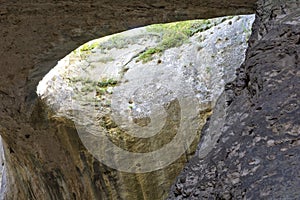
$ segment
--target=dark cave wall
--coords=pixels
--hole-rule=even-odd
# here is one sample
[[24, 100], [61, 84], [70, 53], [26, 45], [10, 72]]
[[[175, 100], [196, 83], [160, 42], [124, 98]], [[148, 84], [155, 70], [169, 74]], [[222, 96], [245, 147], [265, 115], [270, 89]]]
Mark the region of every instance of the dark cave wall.
[[190, 161], [177, 179], [171, 190], [169, 199], [299, 199], [300, 195], [300, 111], [300, 75], [299, 71], [300, 61], [299, 57], [300, 53], [300, 1], [285, 1], [263, 0], [258, 3], [257, 15], [245, 61], [238, 71], [237, 79], [226, 86], [225, 96], [228, 106], [226, 110], [227, 114], [221, 136], [213, 149], [206, 157], [201, 159], [196, 156]]

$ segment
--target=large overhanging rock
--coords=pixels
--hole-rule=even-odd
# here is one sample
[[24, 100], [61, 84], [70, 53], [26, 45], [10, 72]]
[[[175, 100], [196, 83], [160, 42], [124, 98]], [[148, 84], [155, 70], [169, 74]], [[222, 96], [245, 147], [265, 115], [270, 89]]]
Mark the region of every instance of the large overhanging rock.
[[[233, 80], [235, 76], [235, 69], [243, 62], [254, 15], [201, 20], [152, 26], [136, 29], [90, 42], [77, 49], [61, 61], [40, 83], [38, 87], [38, 92], [42, 98], [54, 111], [53, 117], [60, 118], [64, 117], [74, 121], [79, 135], [86, 148], [100, 161], [113, 169], [105, 168], [109, 173], [114, 172], [118, 179], [112, 181], [108, 175], [108, 181], [101, 187], [108, 188], [123, 199], [165, 199], [173, 181], [190, 157], [194, 155], [202, 128], [215, 105], [218, 98], [223, 91], [225, 84]], [[145, 54], [152, 49], [161, 51], [156, 54]], [[190, 28], [194, 31], [191, 36], [184, 35]], [[125, 172], [129, 172], [134, 174], [124, 176]], [[205, 146], [211, 146], [209, 139]], [[177, 26], [185, 28], [170, 29]], [[110, 187], [117, 186], [117, 190]]]
[[[209, 18], [226, 15], [254, 13], [254, 1], [242, 1], [238, 0], [226, 1], [181, 1], [100, 1], [90, 2], [58, 1], [47, 1], [47, 3], [37, 3], [2, 1], [0, 11], [1, 58], [0, 63], [1, 68], [0, 79], [0, 127], [5, 152], [7, 173], [6, 191], [3, 198], [10, 199], [102, 199], [108, 198], [120, 199], [119, 195], [113, 192], [119, 189], [113, 186], [109, 189], [102, 187], [108, 179], [114, 179], [114, 173], [107, 171], [104, 166], [100, 171], [101, 164], [96, 160], [84, 149], [72, 124], [65, 121], [60, 121], [49, 119], [43, 105], [37, 101], [35, 92], [37, 84], [48, 71], [56, 65], [57, 61], [85, 42], [97, 38], [124, 30], [149, 24], [199, 18]], [[135, 195], [143, 196], [142, 192]]]
[[[0, 15], [1, 55], [0, 64], [1, 68], [0, 97], [0, 130], [3, 138], [7, 170], [6, 199], [103, 199], [108, 198], [121, 199], [118, 195], [103, 186], [108, 177], [114, 177], [114, 173], [99, 168], [100, 164], [84, 149], [73, 126], [67, 122], [49, 119], [42, 104], [36, 102], [35, 89], [39, 80], [55, 65], [57, 61], [81, 44], [89, 40], [130, 28], [152, 23], [201, 18], [209, 18], [224, 15], [253, 13], [254, 1], [225, 1], [174, 1], [170, 3], [166, 1], [114, 1], [93, 3], [66, 1], [62, 2], [52, 1], [45, 3], [30, 3], [7, 1], [1, 2]], [[262, 179], [261, 185], [248, 184], [243, 180], [256, 180], [247, 175], [247, 179], [231, 179], [233, 184], [228, 184], [226, 176], [234, 177], [239, 174], [227, 173], [219, 173], [215, 176], [216, 182], [199, 180], [206, 186], [214, 185], [212, 193], [198, 194], [210, 196], [229, 198], [234, 192], [235, 182], [246, 184], [237, 190], [237, 197], [241, 188], [247, 188], [245, 196], [255, 198], [261, 194], [276, 198], [285, 198], [296, 194], [299, 183], [296, 179], [300, 170], [293, 163], [299, 164], [299, 135], [290, 136], [272, 133], [299, 133], [299, 119], [294, 117], [299, 113], [299, 79], [299, 74], [296, 70], [299, 62], [299, 26], [298, 1], [266, 1], [260, 6], [256, 29], [251, 42], [252, 46], [248, 52], [248, 59], [245, 63], [245, 67], [241, 68], [240, 78], [230, 87], [234, 94], [240, 95], [233, 100], [230, 118], [226, 120], [232, 133], [243, 133], [239, 129], [257, 122], [258, 126], [251, 130], [255, 136], [262, 134], [261, 138], [253, 137], [261, 142], [257, 149], [264, 149], [270, 144], [269, 152], [257, 151], [259, 153], [268, 153], [268, 157], [263, 156], [261, 163], [266, 163], [265, 167], [257, 168], [257, 172], [261, 172], [262, 178], [267, 169], [277, 172], [273, 177]], [[236, 137], [227, 141], [222, 150], [231, 149], [238, 140], [241, 145], [247, 151], [245, 136], [239, 141]], [[248, 116], [240, 122], [232, 121], [235, 113], [249, 108]], [[207, 159], [208, 163], [221, 160], [225, 157], [215, 152], [207, 155], [214, 159]], [[225, 164], [230, 167], [235, 164], [229, 158]], [[271, 135], [275, 138], [264, 143], [264, 138]], [[205, 165], [201, 164], [201, 175], [205, 175]], [[181, 178], [182, 182], [198, 182], [194, 180]], [[267, 90], [271, 90], [270, 97], [265, 96]], [[268, 164], [268, 158], [274, 161], [273, 165]], [[244, 159], [247, 164], [257, 163]], [[226, 141], [224, 135], [219, 141]], [[191, 198], [192, 193], [184, 193]], [[248, 100], [254, 100], [249, 105]], [[213, 168], [207, 167], [208, 172]], [[246, 108], [242, 108], [244, 101]], [[180, 193], [178, 198], [184, 197]], [[254, 153], [256, 148], [251, 147]], [[273, 196], [271, 191], [276, 191]], [[273, 188], [268, 190], [268, 186]]]

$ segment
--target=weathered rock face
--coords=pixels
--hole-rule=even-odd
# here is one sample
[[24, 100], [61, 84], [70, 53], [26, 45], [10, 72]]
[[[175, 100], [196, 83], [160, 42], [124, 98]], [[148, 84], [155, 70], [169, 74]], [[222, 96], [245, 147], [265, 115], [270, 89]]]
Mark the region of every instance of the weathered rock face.
[[[300, 181], [299, 177], [300, 167], [300, 120], [299, 96], [300, 82], [299, 66], [300, 40], [300, 18], [299, 1], [259, 1], [253, 36], [252, 37], [245, 62], [239, 70], [237, 79], [228, 85], [224, 97], [227, 104], [224, 119], [224, 125], [218, 130], [222, 132], [218, 138], [212, 150], [203, 157], [203, 146], [201, 142], [197, 154], [186, 167], [178, 178], [170, 194], [169, 199], [204, 199], [208, 198], [227, 199], [298, 199], [300, 195], [299, 189]], [[213, 138], [215, 133], [209, 129], [214, 129], [213, 124], [206, 128], [205, 135], [209, 138]], [[212, 117], [211, 121], [218, 121]]]
[[83, 2], [65, 1], [61, 2], [53, 1], [35, 3], [6, 1], [1, 3], [0, 14], [1, 31], [0, 50], [2, 57], [0, 61], [1, 70], [0, 79], [0, 127], [6, 159], [7, 177], [6, 191], [4, 195], [4, 199], [103, 199], [107, 198], [118, 199], [118, 195], [102, 187], [109, 177], [114, 177], [109, 171], [99, 169], [100, 164], [83, 147], [72, 124], [64, 121], [48, 118], [44, 105], [36, 100], [35, 90], [39, 80], [55, 65], [57, 61], [84, 42], [107, 35], [131, 28], [149, 24], [199, 18], [209, 18], [226, 15], [253, 13], [255, 0], [247, 1], [234, 0], [226, 1], [175, 1], [171, 3], [167, 1], [109, 1]]
[[[184, 164], [195, 152], [201, 130], [212, 110], [225, 85], [234, 78], [235, 69], [243, 62], [247, 39], [250, 35], [254, 15], [229, 17], [190, 22], [183, 22], [181, 26], [191, 24], [192, 31], [198, 27], [199, 31], [184, 40], [175, 36], [183, 36], [183, 31], [172, 37], [166, 37], [163, 29], [158, 32], [153, 32], [154, 27], [162, 27], [158, 25], [132, 30], [85, 44], [62, 60], [40, 83], [38, 90], [43, 99], [55, 112], [52, 117], [60, 118], [65, 117], [75, 122], [78, 133], [84, 145], [94, 156], [113, 169], [106, 168], [110, 174], [102, 187], [123, 199], [165, 199], [176, 175], [181, 171]], [[147, 50], [158, 48], [165, 40], [178, 47], [167, 49], [150, 57], [145, 57]], [[188, 150], [176, 153], [183, 141]], [[178, 143], [174, 137], [182, 134], [183, 138]], [[139, 160], [133, 153], [144, 153]], [[134, 173], [124, 176], [125, 172], [118, 172], [114, 169]], [[141, 58], [147, 58], [149, 62], [142, 62]], [[114, 149], [114, 145], [120, 147], [125, 150]], [[156, 155], [159, 149], [165, 149]], [[112, 172], [115, 179], [111, 179]], [[173, 144], [166, 147], [169, 142]], [[167, 26], [175, 26], [174, 23]], [[102, 166], [98, 166], [102, 172]], [[104, 156], [108, 155], [109, 160]]]
[[[86, 41], [123, 30], [152, 23], [201, 18], [208, 18], [225, 15], [253, 13], [255, 0], [242, 1], [238, 0], [222, 1], [215, 1], [152, 1], [101, 1], [95, 2], [53, 1], [34, 3], [10, 1], [1, 2], [0, 14], [1, 56], [0, 63], [1, 69], [0, 80], [0, 131], [3, 138], [7, 169], [7, 183], [4, 199], [121, 199], [118, 195], [107, 189], [102, 187], [109, 177], [114, 177], [113, 173], [106, 170], [104, 165], [101, 171], [100, 165], [83, 147], [72, 124], [67, 122], [48, 118], [45, 108], [40, 102], [36, 101], [35, 89], [39, 80], [65, 55]], [[201, 195], [229, 198], [240, 194], [242, 188], [246, 188], [243, 195], [250, 198], [267, 195], [271, 198], [293, 198], [297, 195], [299, 171], [298, 167], [299, 159], [299, 135], [290, 136], [282, 133], [296, 133], [300, 120], [294, 117], [299, 113], [299, 92], [299, 74], [296, 70], [299, 65], [299, 13], [297, 9], [300, 3], [296, 0], [286, 1], [266, 1], [259, 8], [256, 29], [252, 39], [247, 61], [240, 71], [239, 79], [228, 87], [227, 100], [231, 102], [229, 116], [225, 119], [230, 129], [227, 134], [236, 134], [228, 139], [224, 136], [219, 141], [224, 147], [217, 146], [218, 151], [208, 154], [212, 159], [206, 159], [207, 164], [199, 161], [200, 172], [193, 168], [190, 173], [194, 170], [199, 175], [208, 178], [199, 177], [195, 174], [194, 178], [180, 179], [185, 183], [185, 189], [191, 182], [191, 193], [184, 193], [191, 199], [199, 199]], [[233, 163], [235, 142], [241, 143], [240, 149], [254, 154], [252, 163], [249, 156], [244, 159], [241, 165], [247, 174], [252, 166], [261, 164], [252, 180], [249, 174], [237, 179], [229, 177], [239, 176], [230, 172], [240, 165]], [[252, 144], [252, 134], [243, 136], [239, 139], [236, 135], [245, 132], [243, 128], [252, 124], [254, 129], [248, 132], [253, 132], [257, 147], [244, 147]], [[249, 116], [237, 119], [234, 114], [244, 112]], [[206, 187], [197, 194], [193, 188]], [[214, 178], [205, 173], [206, 169], [214, 174]], [[261, 158], [260, 163], [255, 162], [256, 157]], [[224, 155], [231, 149], [232, 154]], [[220, 173], [222, 168], [228, 172]], [[266, 92], [272, 93], [267, 97]], [[267, 136], [268, 141], [263, 140]], [[224, 159], [224, 165], [220, 161]]]

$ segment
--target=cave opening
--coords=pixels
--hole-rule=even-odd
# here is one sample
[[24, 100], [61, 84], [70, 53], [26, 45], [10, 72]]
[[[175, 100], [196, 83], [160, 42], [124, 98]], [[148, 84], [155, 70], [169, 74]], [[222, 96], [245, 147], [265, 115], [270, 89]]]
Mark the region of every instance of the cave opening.
[[[210, 198], [237, 199], [261, 196], [280, 199], [299, 197], [299, 155], [299, 109], [297, 105], [299, 93], [298, 75], [299, 53], [299, 1], [263, 1], [252, 0], [242, 1], [233, 0], [225, 1], [208, 1], [62, 1], [32, 2], [2, 1], [0, 12], [1, 36], [1, 53], [0, 115], [1, 121], [0, 128], [5, 158], [1, 184], [0, 199], [151, 199], [195, 199]], [[212, 113], [202, 130], [195, 156], [187, 162], [188, 154], [183, 154], [184, 158], [173, 164], [159, 170], [146, 173], [129, 173], [111, 168], [95, 156], [85, 147], [77, 132], [77, 124], [56, 112], [66, 104], [58, 103], [45, 96], [37, 99], [36, 88], [38, 83], [58, 61], [80, 45], [89, 40], [148, 24], [240, 14], [255, 13], [256, 17], [246, 54], [246, 59], [236, 72], [237, 77], [225, 87], [225, 92], [219, 96]], [[133, 93], [134, 98], [127, 98], [121, 109], [128, 115], [124, 119], [131, 118], [134, 130], [150, 128], [153, 123], [162, 125], [162, 129], [171, 128], [161, 135], [169, 135], [181, 126], [178, 122], [188, 118], [181, 114], [189, 103], [182, 103], [179, 98], [173, 98], [182, 82], [194, 89], [202, 84], [190, 84], [194, 76], [182, 80], [177, 77], [187, 77], [192, 68], [196, 77], [200, 65], [207, 62], [212, 55], [219, 63], [226, 55], [205, 54], [204, 50], [213, 44], [198, 48], [202, 55], [190, 53], [190, 57], [201, 57], [195, 65], [178, 67], [185, 59], [175, 62], [175, 58], [168, 60], [178, 73], [172, 73], [172, 67], [166, 66], [175, 79], [166, 79], [163, 85], [159, 85], [160, 68], [166, 65], [165, 53], [169, 54], [175, 51], [175, 47], [162, 52], [160, 48], [151, 48], [144, 56], [153, 55], [153, 59], [147, 62], [143, 70], [157, 69], [155, 82], [150, 82], [152, 74], [140, 81]], [[106, 97], [112, 92], [113, 100], [110, 108], [116, 108], [116, 100], [123, 102], [123, 98], [114, 98], [121, 83], [109, 79], [105, 81], [97, 80], [95, 90], [79, 96], [88, 104], [92, 101], [97, 108], [96, 94]], [[117, 114], [116, 118], [98, 118], [107, 123], [98, 124], [118, 131], [124, 121]], [[158, 137], [157, 146], [143, 146], [138, 149], [143, 154], [171, 143]], [[131, 147], [124, 144], [124, 138], [115, 138], [108, 134], [109, 141], [129, 152]], [[144, 105], [140, 94], [144, 94], [149, 102], [160, 103], [158, 96], [162, 96], [168, 103], [158, 107], [151, 107], [150, 103]], [[93, 140], [93, 127], [88, 124], [94, 121], [81, 117], [79, 122], [84, 122], [82, 128], [91, 127], [84, 136]], [[144, 135], [133, 131], [132, 136], [138, 135], [141, 140], [150, 139], [161, 134]], [[141, 170], [145, 163], [122, 159], [134, 164], [135, 170]], [[211, 82], [216, 82], [216, 70], [210, 66], [206, 70], [211, 72]], [[135, 67], [130, 64], [131, 68], [125, 69], [125, 77], [134, 71]], [[137, 115], [149, 109], [153, 113], [162, 115]], [[219, 132], [223, 133], [214, 146], [212, 141]], [[83, 109], [83, 115], [91, 116], [92, 112]], [[124, 129], [124, 133], [116, 134], [126, 137], [125, 133], [132, 133]], [[184, 50], [178, 57], [187, 58]], [[216, 47], [223, 42], [222, 36], [218, 43], [214, 43]], [[108, 152], [113, 161], [118, 157]], [[45, 104], [54, 102], [53, 109]], [[154, 155], [144, 162], [156, 159]], [[189, 52], [194, 52], [192, 47], [188, 47]], [[81, 110], [75, 107], [72, 112]], [[230, 21], [231, 27], [236, 22]], [[171, 87], [171, 83], [177, 86]]]
[[[153, 180], [157, 179], [166, 167], [171, 173], [163, 180], [166, 191], [187, 161], [194, 155], [200, 139], [200, 133], [208, 117], [212, 117], [211, 124], [215, 118], [224, 117], [225, 113], [222, 112], [211, 114], [224, 89], [225, 84], [233, 80], [235, 76], [235, 70], [243, 63], [252, 24], [254, 19], [254, 15], [244, 15], [242, 16], [231, 16], [205, 20], [198, 20], [152, 25], [131, 30], [91, 41], [84, 44], [59, 61], [56, 67], [49, 72], [38, 85], [37, 94], [53, 112], [51, 117], [58, 118], [67, 118], [74, 122], [79, 136], [85, 147], [95, 158], [111, 168], [128, 173], [156, 173]], [[205, 154], [212, 148], [215, 141], [207, 140], [203, 148]], [[146, 185], [152, 183], [146, 178], [142, 184]], [[218, 131], [217, 126], [209, 131]], [[118, 149], [126, 149], [129, 154]], [[94, 140], [99, 142], [96, 146]], [[128, 160], [124, 165], [124, 159]]]

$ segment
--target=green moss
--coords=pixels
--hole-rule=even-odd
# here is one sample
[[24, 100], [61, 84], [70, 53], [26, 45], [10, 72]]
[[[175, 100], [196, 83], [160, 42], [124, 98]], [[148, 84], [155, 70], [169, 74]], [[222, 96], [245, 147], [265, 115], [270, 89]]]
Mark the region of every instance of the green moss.
[[186, 35], [191, 35], [191, 30], [190, 30], [192, 22], [190, 21], [186, 21], [182, 22], [178, 22], [163, 24], [156, 24], [148, 26], [146, 29], [149, 32], [154, 32], [164, 34], [162, 35], [167, 34], [171, 32], [180, 33]]
[[82, 86], [80, 90], [81, 92], [85, 93], [92, 92], [96, 91], [96, 96], [100, 97], [103, 95], [107, 94], [111, 94], [111, 91], [108, 90], [108, 86], [109, 87], [117, 86], [115, 85], [119, 82], [117, 80], [111, 79], [104, 79], [99, 82], [100, 81], [94, 81], [90, 79], [86, 78], [79, 77], [68, 80], [72, 83], [73, 82], [81, 82]]
[[188, 40], [188, 36], [180, 32], [168, 32], [163, 38], [160, 45], [161, 49], [165, 50], [171, 48], [180, 46]]
[[100, 94], [100, 96], [106, 94], [106, 89], [104, 88], [96, 88], [96, 93], [99, 97]]
[[112, 79], [104, 79], [100, 81], [95, 81], [88, 78], [79, 77], [75, 77], [73, 78], [69, 78], [70, 85], [74, 84], [72, 83], [76, 83], [80, 82], [82, 84], [81, 91], [82, 92], [91, 92], [96, 91], [97, 96], [100, 96], [106, 94], [107, 94], [111, 93], [107, 91], [108, 87], [112, 87], [117, 85], [118, 81], [111, 78]]
[[80, 47], [80, 51], [88, 51], [92, 49], [89, 48], [89, 44], [84, 44], [82, 47], [81, 49]]
[[150, 48], [146, 50], [146, 51], [139, 55], [138, 61], [140, 61], [140, 60], [144, 63], [149, 61], [152, 60], [152, 56], [153, 54], [162, 52], [162, 49], [161, 49], [157, 47], [158, 48]]
[[106, 79], [102, 80], [102, 81], [97, 83], [97, 86], [103, 88], [105, 88], [110, 86], [114, 86], [119, 82], [117, 80], [111, 79]]
[[107, 87], [112, 87], [117, 85], [118, 81], [113, 79], [104, 79], [101, 81], [96, 83], [98, 84], [95, 86], [96, 92], [96, 96], [101, 97], [101, 96], [106, 94], [110, 94], [112, 93], [107, 90], [109, 88]]
[[86, 57], [90, 54], [93, 49], [99, 48], [99, 42], [90, 42], [86, 43], [81, 46], [73, 51], [73, 53], [78, 55], [82, 58], [80, 59], [86, 59]]
[[155, 47], [153, 47], [147, 50], [141, 54], [139, 56], [138, 61], [142, 61], [144, 63], [149, 61], [152, 60], [152, 56], [157, 53], [160, 53], [168, 49], [181, 46], [182, 45], [188, 41], [189, 37], [193, 36], [195, 33], [206, 30], [214, 25], [209, 21], [211, 20], [193, 20], [191, 21], [187, 21], [170, 23], [166, 24], [156, 24], [148, 26], [146, 29], [149, 32], [159, 33], [161, 37], [161, 42]]
[[79, 48], [80, 52], [85, 52], [90, 51], [98, 47], [99, 47], [99, 42], [94, 42], [92, 43], [86, 43]]

